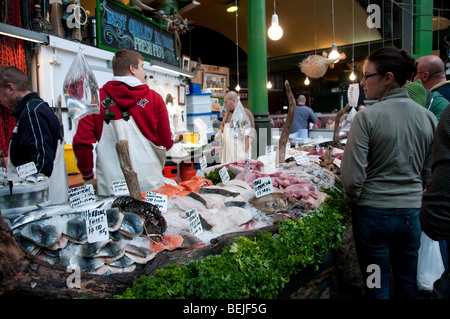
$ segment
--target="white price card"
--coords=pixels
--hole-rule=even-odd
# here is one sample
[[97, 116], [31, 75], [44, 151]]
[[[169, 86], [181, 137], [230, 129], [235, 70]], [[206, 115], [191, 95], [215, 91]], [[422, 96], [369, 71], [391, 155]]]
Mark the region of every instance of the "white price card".
[[246, 181], [250, 171], [250, 162], [251, 161], [247, 160], [245, 165], [244, 168], [244, 180]]
[[356, 84], [350, 84], [347, 92], [349, 105], [352, 107], [357, 107], [360, 93], [359, 95], [359, 83], [354, 83]]
[[292, 143], [288, 142], [286, 144], [286, 150], [289, 150], [291, 148], [291, 144]]
[[207, 168], [207, 161], [205, 156], [203, 154], [199, 159], [200, 166], [201, 170], [205, 170], [203, 169]]
[[2, 167], [0, 167], [0, 179], [4, 179], [6, 176], [6, 168]]
[[255, 194], [257, 198], [270, 194], [274, 192], [272, 181], [270, 177], [262, 177], [253, 181], [253, 187]]
[[29, 162], [29, 163], [21, 165], [17, 167], [16, 168], [18, 175], [21, 178], [25, 178], [30, 175], [36, 174], [37, 173], [37, 169], [35, 163], [33, 162]]
[[273, 151], [273, 145], [267, 145], [266, 148], [266, 155], [268, 155], [272, 153]]
[[112, 183], [114, 195], [119, 196], [125, 195], [129, 195], [129, 191], [125, 180], [116, 180], [118, 181], [113, 181]]
[[167, 200], [168, 200], [167, 195], [154, 193], [155, 192], [146, 192], [145, 199], [145, 201], [150, 203], [158, 207], [159, 210], [162, 211], [167, 212], [167, 205], [168, 207]]
[[194, 235], [200, 234], [204, 231], [201, 222], [198, 212], [196, 208], [192, 208], [194, 209], [185, 212], [186, 216], [189, 226], [190, 232]]
[[96, 197], [93, 185], [89, 184], [88, 185], [84, 185], [79, 187], [70, 188], [68, 189], [69, 203], [72, 208], [78, 206], [93, 202], [95, 202], [97, 198]]
[[219, 174], [221, 178], [223, 184], [226, 184], [230, 179], [230, 177], [226, 168], [227, 167], [221, 167], [223, 168], [219, 170]]
[[94, 209], [90, 210], [84, 211], [88, 241], [89, 243], [93, 243], [101, 241], [109, 240], [109, 234], [107, 220], [107, 215], [105, 209]]
[[305, 153], [298, 153], [294, 155], [294, 159], [295, 159], [298, 165], [300, 165], [305, 164], [309, 162], [309, 159]]

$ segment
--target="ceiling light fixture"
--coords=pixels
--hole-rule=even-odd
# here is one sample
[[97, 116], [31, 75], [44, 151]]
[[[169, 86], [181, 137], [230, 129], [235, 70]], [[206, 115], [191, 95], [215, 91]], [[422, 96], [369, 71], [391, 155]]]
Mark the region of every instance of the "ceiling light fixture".
[[11, 25], [0, 23], [0, 34], [3, 35], [12, 37], [24, 40], [41, 44], [48, 45], [49, 41], [49, 37], [48, 34], [40, 33]]
[[227, 12], [231, 12], [229, 13], [236, 12], [238, 10], [238, 6], [237, 1], [234, 3], [230, 4], [227, 8]]
[[279, 22], [278, 16], [276, 13], [276, 5], [275, 0], [274, 1], [274, 13], [272, 16], [272, 22], [271, 26], [268, 31], [268, 35], [270, 39], [276, 41], [280, 39], [282, 37], [283, 33], [283, 29], [280, 27]]
[[[239, 80], [239, 49], [238, 24], [238, 10], [236, 10], [235, 16], [236, 24], [235, 23], [236, 29], [236, 59], [237, 63], [236, 67], [237, 73], [237, 84], [235, 88], [236, 91], [239, 92], [241, 88], [240, 89]], [[235, 4], [236, 8], [238, 7], [238, 0], [235, 0]]]
[[305, 85], [309, 85], [310, 83], [310, 81], [307, 75], [306, 78], [304, 82]]
[[339, 61], [339, 54], [337, 50], [337, 46], [335, 42], [335, 32], [334, 13], [334, 0], [332, 0], [332, 23], [333, 35], [333, 39], [332, 50], [328, 56], [329, 59], [332, 60], [337, 60], [333, 62], [335, 63]]

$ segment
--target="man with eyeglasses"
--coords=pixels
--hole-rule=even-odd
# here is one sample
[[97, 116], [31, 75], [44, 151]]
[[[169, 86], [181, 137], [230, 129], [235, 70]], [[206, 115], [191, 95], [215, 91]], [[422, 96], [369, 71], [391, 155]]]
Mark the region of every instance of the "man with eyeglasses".
[[450, 81], [446, 77], [445, 66], [442, 60], [438, 56], [432, 55], [428, 55], [422, 57], [417, 60], [417, 72], [414, 78], [414, 81], [421, 79], [423, 86], [427, 89], [431, 91], [436, 91], [442, 94], [446, 99], [450, 101]]

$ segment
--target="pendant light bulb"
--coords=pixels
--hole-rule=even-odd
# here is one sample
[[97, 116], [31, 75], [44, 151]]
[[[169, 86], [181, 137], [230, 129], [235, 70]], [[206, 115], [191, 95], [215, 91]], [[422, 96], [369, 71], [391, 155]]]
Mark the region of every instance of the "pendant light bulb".
[[304, 82], [305, 85], [309, 85], [310, 84], [310, 80], [309, 80], [308, 76], [307, 76]]
[[280, 39], [282, 37], [283, 33], [283, 31], [279, 24], [279, 21], [278, 16], [275, 12], [272, 16], [272, 24], [268, 31], [268, 35], [270, 39], [275, 41]]
[[269, 80], [267, 84], [267, 88], [270, 89], [272, 88], [272, 84], [270, 80]]
[[[333, 43], [332, 46], [332, 50], [329, 55], [328, 57], [330, 60], [334, 60], [339, 58], [339, 54], [337, 50], [337, 47], [336, 43]], [[334, 63], [338, 62], [338, 60], [334, 62]]]
[[235, 90], [239, 92], [241, 88], [240, 87], [238, 83], [235, 88]]
[[355, 75], [354, 71], [352, 71], [350, 76], [350, 80], [353, 81], [356, 79], [356, 75]]

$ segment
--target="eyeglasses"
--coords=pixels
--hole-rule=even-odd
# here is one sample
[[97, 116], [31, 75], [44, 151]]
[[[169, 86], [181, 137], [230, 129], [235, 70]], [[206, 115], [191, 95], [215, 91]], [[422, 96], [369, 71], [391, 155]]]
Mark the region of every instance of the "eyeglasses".
[[375, 72], [377, 73], [367, 74], [363, 75], [363, 79], [367, 80], [369, 78], [375, 75], [379, 74], [379, 72]]

